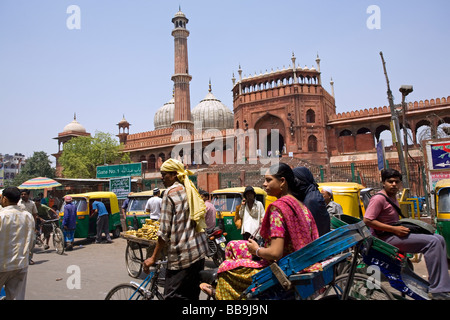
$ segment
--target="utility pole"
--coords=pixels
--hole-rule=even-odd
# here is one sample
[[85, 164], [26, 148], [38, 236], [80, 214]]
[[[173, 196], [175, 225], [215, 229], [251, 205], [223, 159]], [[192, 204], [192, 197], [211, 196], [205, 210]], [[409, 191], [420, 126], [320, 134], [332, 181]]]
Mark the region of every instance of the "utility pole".
[[407, 180], [409, 183], [409, 177], [410, 177], [409, 173], [408, 156], [408, 144], [407, 133], [406, 118], [407, 104], [405, 103], [405, 99], [408, 94], [412, 92], [413, 92], [413, 86], [407, 85], [402, 85], [399, 90], [402, 94], [402, 118], [403, 126], [404, 146], [404, 150], [405, 166], [407, 174]]
[[382, 51], [380, 54], [382, 60], [384, 72], [386, 78], [387, 86], [387, 94], [391, 112], [391, 131], [393, 139], [393, 143], [395, 143], [397, 148], [398, 155], [402, 176], [403, 187], [406, 189], [409, 189], [409, 183], [407, 171], [405, 164], [405, 160], [404, 158], [402, 144], [400, 136], [399, 120], [398, 117], [393, 100], [393, 96], [391, 91], [385, 63]]

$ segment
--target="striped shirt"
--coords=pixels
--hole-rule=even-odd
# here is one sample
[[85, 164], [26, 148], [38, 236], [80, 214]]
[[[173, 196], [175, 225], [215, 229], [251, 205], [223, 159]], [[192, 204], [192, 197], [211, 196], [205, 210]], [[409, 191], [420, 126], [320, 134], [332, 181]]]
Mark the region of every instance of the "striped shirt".
[[34, 228], [35, 224], [33, 216], [27, 211], [23, 210], [18, 205], [10, 205], [0, 210], [0, 272], [4, 272], [22, 269], [28, 266], [29, 259], [29, 255], [34, 238]]
[[171, 270], [177, 270], [184, 269], [196, 262], [204, 258], [207, 248], [206, 236], [204, 232], [195, 232], [196, 223], [190, 219], [188, 202], [184, 186], [176, 181], [172, 186], [167, 189], [162, 198], [161, 209], [160, 226], [158, 234], [167, 244], [167, 256], [168, 264], [167, 268]]

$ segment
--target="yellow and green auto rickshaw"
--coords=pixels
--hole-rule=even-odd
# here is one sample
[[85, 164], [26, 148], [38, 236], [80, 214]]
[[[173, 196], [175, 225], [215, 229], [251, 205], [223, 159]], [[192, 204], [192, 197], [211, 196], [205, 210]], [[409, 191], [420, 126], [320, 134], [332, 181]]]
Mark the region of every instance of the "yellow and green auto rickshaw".
[[[120, 218], [120, 214], [117, 196], [112, 192], [86, 192], [88, 193], [72, 194], [66, 195], [72, 197], [72, 203], [76, 205], [77, 209], [77, 217], [75, 234], [75, 238], [87, 238], [96, 236], [96, 224], [97, 216], [95, 215], [91, 217], [92, 209], [92, 205], [96, 200], [101, 201], [104, 203], [109, 213], [109, 229], [114, 238], [119, 237], [122, 230]], [[60, 213], [60, 220], [62, 221], [64, 214], [64, 203]]]
[[136, 230], [142, 227], [143, 224], [145, 224], [145, 219], [149, 219], [149, 214], [144, 210], [148, 200], [153, 196], [153, 189], [148, 191], [136, 192], [132, 193], [128, 196], [129, 200], [128, 206], [126, 212], [126, 224], [127, 228], [131, 227]]
[[437, 182], [434, 189], [435, 208], [436, 214], [436, 225], [437, 233], [443, 236], [446, 242], [447, 256], [450, 260], [450, 179], [444, 179]]
[[[224, 232], [227, 233], [226, 237], [227, 241], [236, 240], [242, 240], [241, 230], [236, 228], [234, 221], [234, 219], [236, 212], [236, 207], [241, 204], [245, 187], [236, 187], [234, 188], [229, 188], [216, 190], [211, 193], [211, 201], [216, 209], [216, 224], [220, 225], [222, 218], [223, 222]], [[254, 187], [256, 195], [256, 200], [260, 201], [265, 207], [267, 210], [268, 205], [276, 200], [276, 198], [268, 195], [264, 190], [258, 187]]]
[[333, 192], [333, 198], [335, 202], [341, 205], [343, 210], [344, 214], [360, 219], [362, 219], [365, 213], [365, 203], [369, 204], [368, 203], [368, 199], [370, 199], [370, 193], [371, 189], [366, 188], [360, 184], [351, 182], [326, 182], [322, 183], [318, 183], [320, 191], [324, 186], [331, 188]]

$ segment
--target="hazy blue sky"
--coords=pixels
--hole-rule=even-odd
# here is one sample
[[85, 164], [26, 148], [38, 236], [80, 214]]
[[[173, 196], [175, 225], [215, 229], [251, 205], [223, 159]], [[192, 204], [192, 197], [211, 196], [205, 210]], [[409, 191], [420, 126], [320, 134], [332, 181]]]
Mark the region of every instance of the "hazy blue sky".
[[[77, 119], [92, 135], [97, 131], [118, 133], [117, 123], [124, 117], [131, 123], [130, 134], [154, 129], [153, 114], [165, 103], [171, 99], [173, 84], [171, 77], [174, 71], [174, 50], [171, 19], [178, 10], [179, 5], [189, 20], [188, 31], [189, 71], [193, 78], [191, 82], [191, 109], [207, 95], [209, 78], [215, 96], [232, 110], [231, 79], [240, 64], [245, 75], [253, 74], [289, 66], [293, 51], [300, 66], [315, 66], [316, 54], [320, 55], [323, 86], [330, 92], [330, 77], [334, 79], [337, 111], [341, 112], [388, 105], [385, 79], [379, 52], [383, 51], [396, 104], [402, 100], [398, 88], [403, 84], [412, 84], [415, 90], [408, 98], [408, 102], [449, 96], [450, 65], [449, 60], [450, 2], [446, 0], [415, 1], [335, 0], [309, 1], [228, 0], [224, 1], [150, 0], [39, 0], [0, 0], [0, 93], [1, 131], [0, 154], [20, 152], [30, 157], [34, 151], [58, 152], [57, 142], [53, 138], [77, 115]], [[73, 12], [66, 13], [70, 4], [80, 8], [80, 29], [68, 29], [67, 22], [73, 21]], [[380, 12], [367, 11], [372, 4], [378, 6]], [[368, 28], [372, 25], [378, 23], [379, 29]]]

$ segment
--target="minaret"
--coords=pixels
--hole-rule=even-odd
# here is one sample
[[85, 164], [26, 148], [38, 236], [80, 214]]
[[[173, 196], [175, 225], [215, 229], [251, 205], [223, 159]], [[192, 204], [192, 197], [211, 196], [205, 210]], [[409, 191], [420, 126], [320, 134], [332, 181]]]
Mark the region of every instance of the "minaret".
[[330, 83], [331, 87], [331, 94], [333, 97], [334, 99], [335, 97], [334, 86], [334, 82], [332, 78], [331, 79]]
[[172, 31], [172, 35], [174, 39], [175, 74], [171, 77], [174, 84], [174, 96], [175, 100], [174, 115], [174, 121], [171, 126], [175, 129], [187, 129], [191, 132], [193, 129], [193, 124], [191, 116], [190, 101], [190, 88], [189, 83], [192, 78], [189, 74], [188, 65], [187, 37], [189, 36], [189, 32], [186, 28], [186, 25], [189, 21], [181, 10], [181, 7], [172, 20], [174, 27]]

